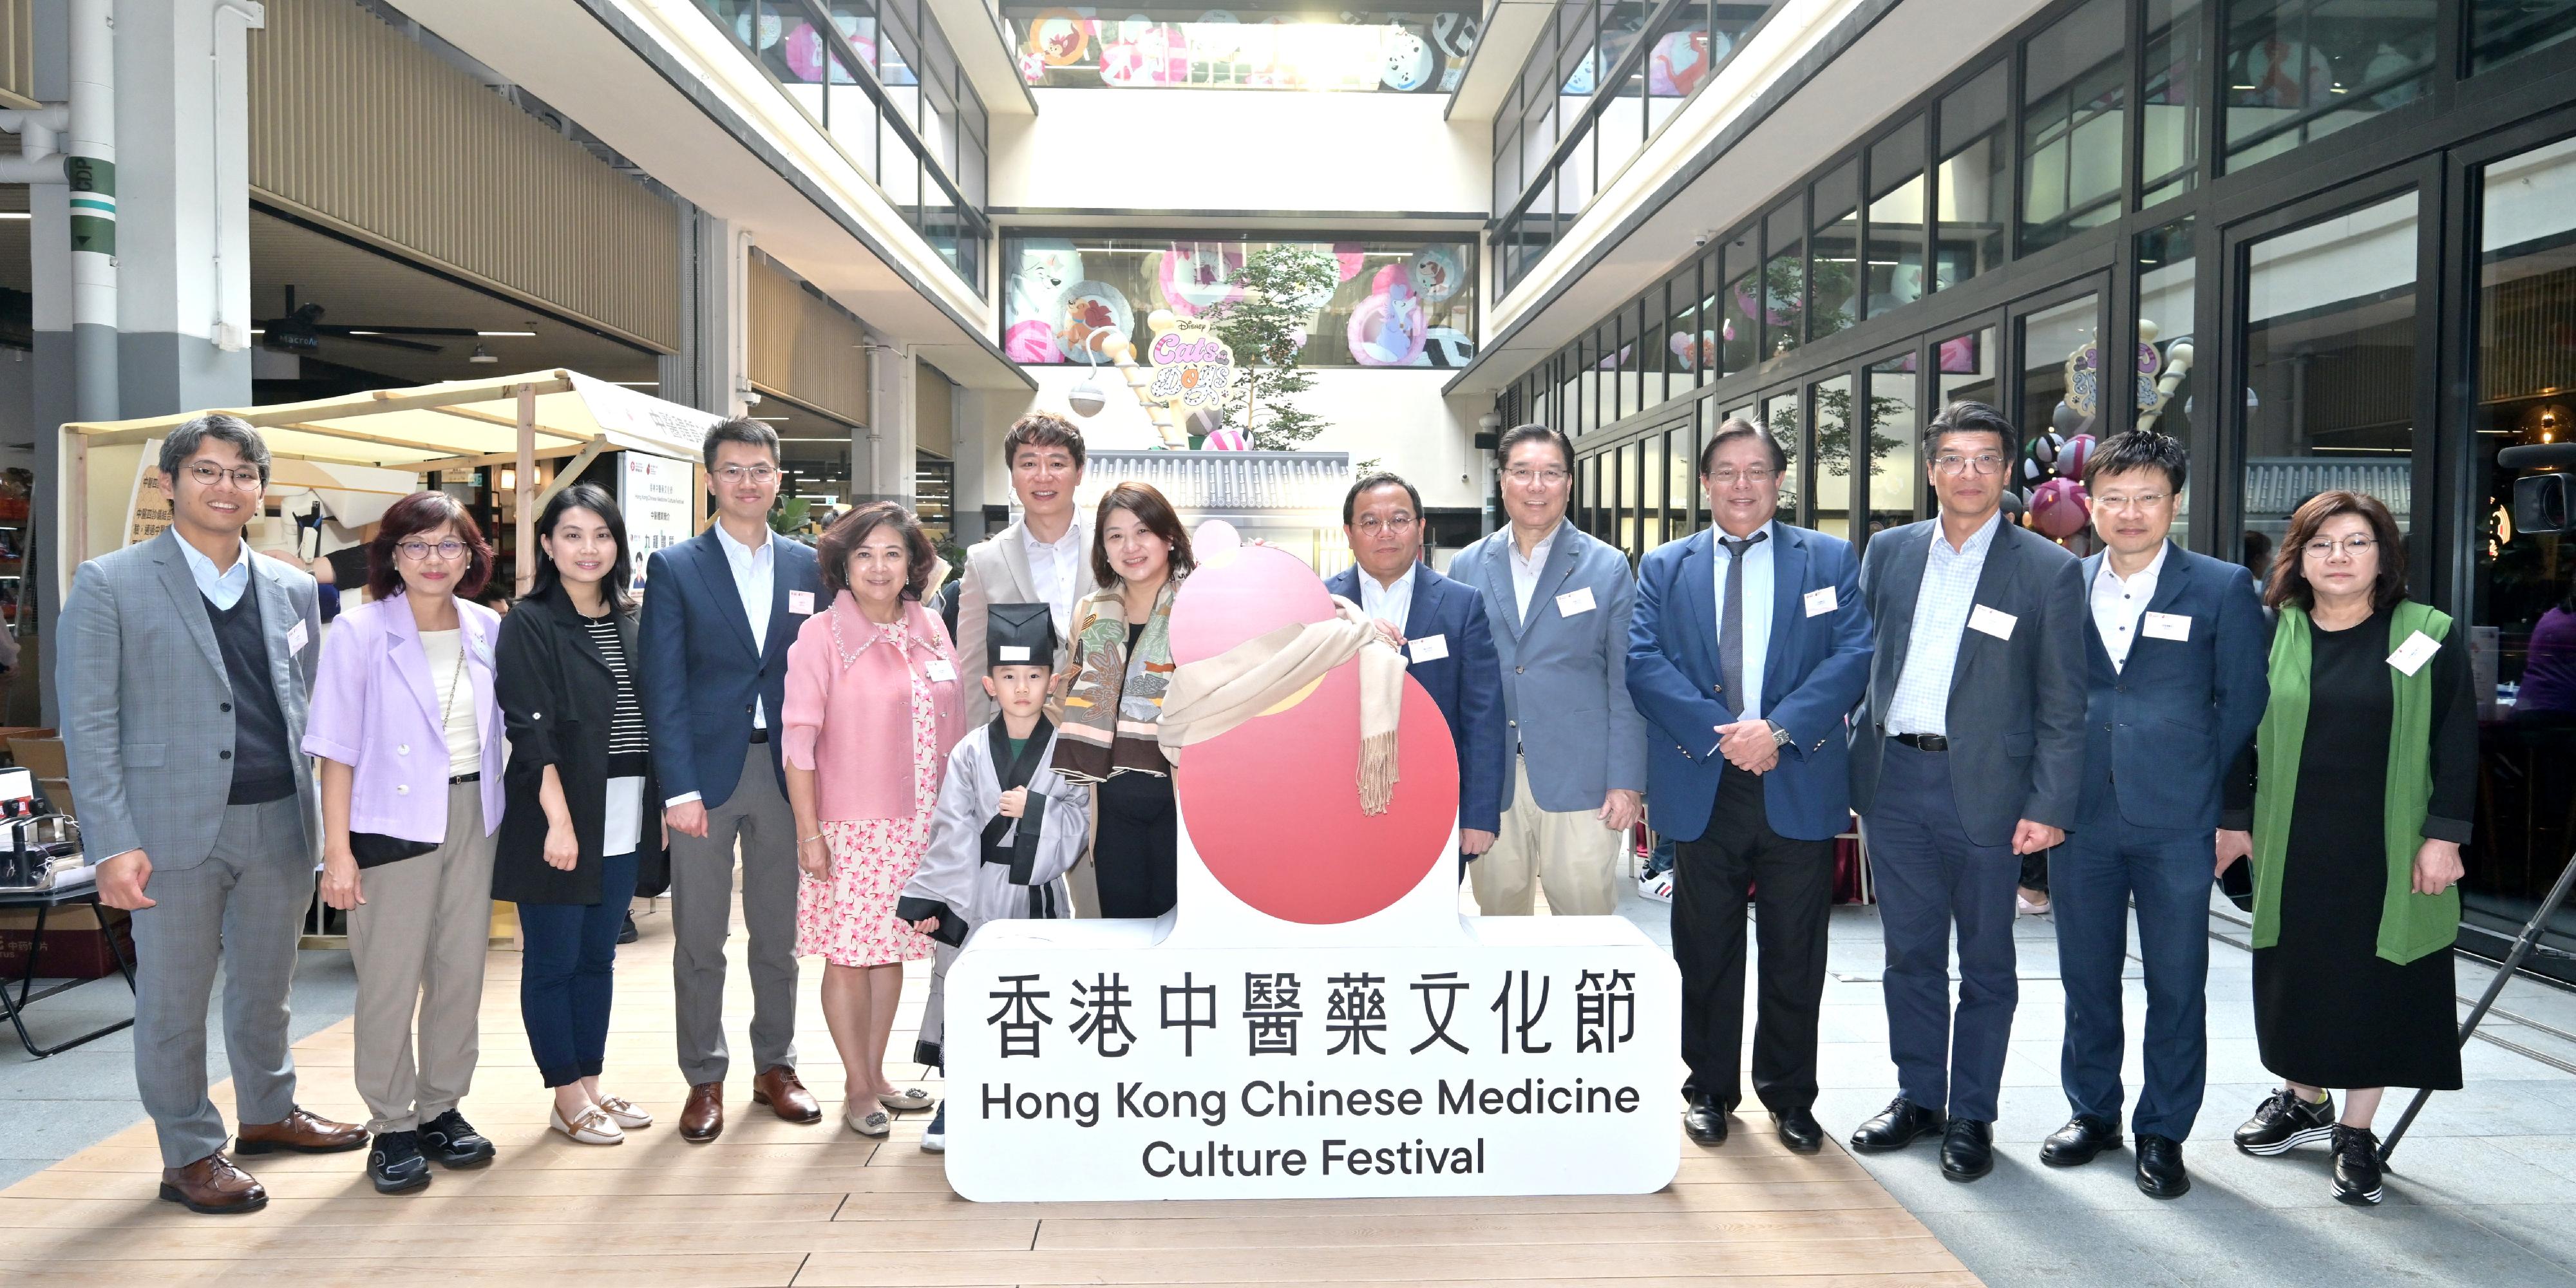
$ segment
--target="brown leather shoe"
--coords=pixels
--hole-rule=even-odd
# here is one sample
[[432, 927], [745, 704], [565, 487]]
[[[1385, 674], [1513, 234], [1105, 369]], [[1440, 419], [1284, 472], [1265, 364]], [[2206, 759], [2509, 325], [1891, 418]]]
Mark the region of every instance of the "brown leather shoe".
[[818, 1102], [803, 1085], [792, 1068], [781, 1065], [764, 1070], [753, 1081], [753, 1103], [769, 1105], [780, 1118], [795, 1123], [818, 1123], [822, 1116]]
[[321, 1118], [296, 1106], [283, 1120], [268, 1124], [240, 1124], [235, 1139], [235, 1152], [244, 1155], [260, 1155], [280, 1150], [312, 1154], [336, 1153], [364, 1148], [369, 1138], [364, 1126], [339, 1123]]
[[158, 1194], [162, 1200], [180, 1203], [192, 1211], [207, 1214], [234, 1214], [252, 1212], [264, 1207], [269, 1196], [256, 1180], [241, 1170], [222, 1152], [216, 1152], [184, 1167], [164, 1168]]
[[719, 1081], [692, 1085], [679, 1121], [679, 1133], [684, 1140], [695, 1143], [703, 1143], [715, 1140], [723, 1130], [723, 1083]]

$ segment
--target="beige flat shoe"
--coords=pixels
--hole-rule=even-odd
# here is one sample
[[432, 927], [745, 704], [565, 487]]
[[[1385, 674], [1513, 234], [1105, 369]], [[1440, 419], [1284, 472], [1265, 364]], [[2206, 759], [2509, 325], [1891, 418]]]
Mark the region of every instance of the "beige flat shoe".
[[851, 1130], [864, 1136], [883, 1137], [890, 1135], [890, 1117], [884, 1110], [871, 1110], [863, 1118], [858, 1114], [856, 1106], [845, 1106], [845, 1122]]
[[625, 1138], [618, 1125], [596, 1105], [586, 1108], [570, 1125], [563, 1119], [559, 1109], [550, 1111], [549, 1128], [566, 1136], [575, 1142], [587, 1145], [610, 1146], [623, 1144]]
[[924, 1091], [918, 1088], [907, 1088], [897, 1093], [875, 1097], [881, 1106], [893, 1113], [925, 1112], [933, 1108], [936, 1102]]
[[622, 1097], [610, 1096], [597, 1101], [597, 1108], [622, 1129], [638, 1129], [652, 1126], [654, 1121], [651, 1116]]

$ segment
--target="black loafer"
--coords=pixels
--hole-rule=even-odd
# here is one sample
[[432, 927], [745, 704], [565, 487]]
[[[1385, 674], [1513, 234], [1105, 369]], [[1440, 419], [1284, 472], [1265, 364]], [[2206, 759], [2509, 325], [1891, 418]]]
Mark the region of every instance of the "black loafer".
[[1925, 1107], [1900, 1096], [1891, 1101], [1887, 1109], [1863, 1124], [1854, 1133], [1850, 1141], [1851, 1147], [1858, 1152], [1885, 1152], [1903, 1148], [1919, 1138], [1941, 1131], [1945, 1122], [1942, 1111]]
[[1684, 1113], [1685, 1132], [1694, 1143], [1705, 1146], [1723, 1145], [1728, 1135], [1729, 1127], [1726, 1112], [1712, 1096], [1694, 1095], [1689, 1100]]
[[2136, 1181], [2139, 1189], [2151, 1197], [2166, 1199], [2177, 1198], [2188, 1192], [2191, 1184], [2183, 1162], [2181, 1142], [2172, 1138], [2149, 1133], [2139, 1133], [2136, 1139]]
[[421, 1126], [417, 1134], [420, 1153], [450, 1169], [480, 1167], [489, 1164], [496, 1155], [496, 1147], [452, 1108]]
[[1823, 1138], [1822, 1128], [1808, 1108], [1803, 1106], [1775, 1113], [1774, 1118], [1779, 1137], [1785, 1146], [1793, 1152], [1803, 1154], [1813, 1154], [1821, 1149]]
[[1968, 1182], [1982, 1178], [1992, 1170], [1992, 1126], [1988, 1122], [1951, 1118], [1940, 1151], [1942, 1174], [1951, 1181]]
[[2044, 1164], [2055, 1167], [2071, 1167], [2089, 1163], [2102, 1151], [2120, 1149], [2123, 1140], [2115, 1123], [2079, 1115], [2045, 1139], [2040, 1150], [2040, 1159]]
[[416, 1131], [382, 1133], [374, 1138], [369, 1155], [368, 1174], [376, 1189], [383, 1194], [403, 1193], [427, 1187], [431, 1180], [428, 1160], [420, 1153]]

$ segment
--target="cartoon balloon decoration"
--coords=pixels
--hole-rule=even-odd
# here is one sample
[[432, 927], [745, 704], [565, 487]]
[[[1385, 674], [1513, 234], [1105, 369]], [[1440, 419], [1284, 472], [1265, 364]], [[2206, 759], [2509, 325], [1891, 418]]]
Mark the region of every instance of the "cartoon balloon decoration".
[[1240, 243], [1209, 241], [1174, 242], [1161, 256], [1157, 277], [1164, 299], [1175, 311], [1186, 317], [1196, 317], [1243, 297], [1243, 289], [1232, 280], [1245, 267], [1246, 255]]
[[1648, 73], [1648, 93], [1653, 97], [1680, 98], [1693, 92], [1709, 70], [1708, 38], [1705, 30], [1673, 31], [1660, 39], [1650, 54]]
[[1463, 368], [1471, 362], [1476, 352], [1476, 345], [1472, 338], [1457, 329], [1445, 327], [1431, 327], [1426, 332], [1424, 356], [1429, 366], [1445, 369]]
[[1412, 92], [1430, 85], [1439, 63], [1430, 44], [1420, 33], [1408, 28], [1391, 33], [1384, 44], [1384, 58], [1380, 80], [1385, 88], [1399, 92]]
[[1481, 33], [1481, 20], [1472, 13], [1445, 11], [1434, 15], [1431, 28], [1432, 40], [1439, 52], [1448, 58], [1463, 59], [1471, 54]]
[[2095, 436], [2089, 433], [2079, 433], [2065, 440], [2057, 455], [2056, 470], [2061, 478], [2080, 481], [2084, 476], [2092, 453], [2097, 445]]
[[1340, 281], [1346, 283], [1357, 277], [1365, 268], [1365, 254], [1361, 244], [1354, 242], [1338, 242], [1332, 246]]
[[2030, 484], [2038, 484], [2055, 476], [2058, 459], [2066, 441], [2065, 434], [2052, 430], [2034, 436], [2024, 450], [2021, 471], [2023, 482]]
[[2031, 494], [2029, 513], [2034, 527], [2053, 540], [2063, 540], [2082, 530], [2089, 518], [2089, 498], [2082, 485], [2072, 478], [2059, 477], [2040, 484]]
[[1065, 362], [1067, 357], [1057, 339], [1053, 326], [1045, 320], [1029, 319], [1011, 324], [1005, 333], [1004, 351], [1010, 360], [1025, 364], [1052, 364]]
[[1068, 67], [1089, 61], [1094, 26], [1093, 21], [1070, 9], [1057, 8], [1043, 11], [1031, 21], [1027, 46], [1050, 67]]
[[1111, 359], [1115, 345], [1133, 334], [1134, 310], [1119, 288], [1104, 282], [1089, 280], [1075, 283], [1065, 296], [1062, 319], [1057, 328], [1059, 341], [1067, 354], [1078, 360], [1091, 361]]
[[1416, 253], [1406, 265], [1407, 279], [1418, 297], [1429, 304], [1443, 303], [1456, 294], [1465, 284], [1466, 270], [1463, 257], [1455, 246], [1432, 245]]
[[1387, 265], [1372, 280], [1373, 292], [1355, 308], [1345, 329], [1353, 360], [1363, 366], [1388, 367], [1413, 365], [1427, 342], [1427, 324], [1422, 305], [1401, 265]]

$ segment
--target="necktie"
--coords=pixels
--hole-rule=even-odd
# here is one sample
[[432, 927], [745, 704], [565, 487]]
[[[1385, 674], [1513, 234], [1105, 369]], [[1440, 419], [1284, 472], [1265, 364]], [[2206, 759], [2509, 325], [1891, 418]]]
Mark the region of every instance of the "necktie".
[[1767, 539], [1767, 528], [1745, 539], [1719, 537], [1730, 553], [1726, 580], [1719, 646], [1722, 688], [1721, 703], [1740, 719], [1747, 708], [1747, 698], [1742, 689], [1744, 568], [1746, 556], [1751, 547]]

